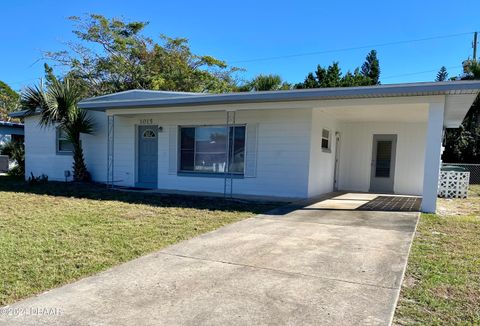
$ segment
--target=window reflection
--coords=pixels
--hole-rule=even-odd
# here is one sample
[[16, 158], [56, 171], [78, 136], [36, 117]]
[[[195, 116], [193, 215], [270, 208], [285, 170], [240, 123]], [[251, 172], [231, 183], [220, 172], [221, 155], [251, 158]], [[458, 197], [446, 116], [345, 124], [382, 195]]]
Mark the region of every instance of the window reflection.
[[[180, 171], [190, 171], [214, 173], [222, 173], [226, 172], [239, 173], [244, 173], [245, 141], [245, 126], [241, 126], [229, 127], [229, 131], [227, 136], [227, 128], [224, 126], [204, 126], [200, 127], [182, 127], [180, 134]], [[230, 159], [229, 168], [226, 171], [227, 160]], [[229, 155], [226, 154], [229, 149]]]

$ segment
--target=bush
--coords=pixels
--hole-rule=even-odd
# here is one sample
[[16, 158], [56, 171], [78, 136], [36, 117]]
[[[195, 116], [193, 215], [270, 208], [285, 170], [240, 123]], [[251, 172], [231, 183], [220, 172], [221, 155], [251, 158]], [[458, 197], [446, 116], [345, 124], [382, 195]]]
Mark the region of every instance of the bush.
[[30, 177], [29, 175], [28, 182], [31, 185], [40, 184], [44, 184], [48, 182], [48, 176], [44, 174], [41, 175], [37, 177], [33, 175], [33, 173], [32, 172]]
[[13, 168], [9, 171], [9, 174], [14, 175], [24, 175], [25, 167], [25, 154], [24, 143], [17, 141], [10, 141], [1, 146], [0, 147], [0, 155], [8, 155], [10, 159], [16, 161], [17, 166]]
[[10, 176], [23, 177], [24, 175], [24, 169], [18, 165], [17, 165], [13, 167], [8, 171], [8, 175]]

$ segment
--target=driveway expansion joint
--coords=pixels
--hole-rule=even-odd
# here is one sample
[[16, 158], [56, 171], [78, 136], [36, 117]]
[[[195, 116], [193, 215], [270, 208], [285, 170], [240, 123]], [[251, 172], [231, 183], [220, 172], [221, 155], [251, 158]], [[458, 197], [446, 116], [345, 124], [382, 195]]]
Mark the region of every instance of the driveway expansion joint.
[[384, 289], [391, 290], [399, 290], [400, 286], [397, 287], [393, 286], [384, 286], [376, 284], [366, 283], [334, 278], [303, 273], [286, 271], [272, 268], [258, 266], [246, 264], [232, 262], [205, 258], [178, 254], [162, 251], [157, 253], [167, 255], [178, 257], [181, 258], [186, 258], [195, 260], [226, 264], [236, 266], [263, 270], [275, 272], [285, 274], [299, 276], [308, 277], [333, 281], [371, 287]]
[[[286, 221], [294, 223], [310, 224], [327, 226], [338, 227], [351, 227], [363, 229], [368, 229], [383, 230], [387, 232], [391, 232], [392, 231], [402, 233], [406, 233], [410, 234], [412, 232], [409, 230], [397, 230], [394, 228], [390, 228], [378, 227], [363, 225], [350, 225], [346, 224], [326, 223], [318, 222], [302, 221], [294, 220], [296, 221], [286, 219], [282, 220], [279, 220], [284, 217], [272, 217], [263, 215], [259, 217], [256, 218], [267, 220], [275, 221], [279, 222], [280, 221]], [[284, 216], [287, 217], [289, 216]]]

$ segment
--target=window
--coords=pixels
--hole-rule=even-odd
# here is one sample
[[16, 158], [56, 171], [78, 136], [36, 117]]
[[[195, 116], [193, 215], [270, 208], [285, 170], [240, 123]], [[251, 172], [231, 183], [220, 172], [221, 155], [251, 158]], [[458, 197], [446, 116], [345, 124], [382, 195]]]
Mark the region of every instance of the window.
[[322, 150], [326, 151], [330, 151], [330, 130], [326, 129], [322, 129], [322, 133], [321, 146]]
[[56, 149], [58, 154], [63, 153], [68, 154], [73, 152], [73, 146], [72, 144], [67, 138], [66, 132], [62, 129], [61, 128], [57, 128], [57, 129]]
[[152, 139], [156, 138], [156, 134], [153, 130], [149, 129], [148, 129], [143, 132], [142, 137], [145, 139]]
[[386, 178], [390, 177], [391, 162], [392, 154], [392, 141], [386, 141], [377, 141], [376, 163], [375, 170], [375, 177]]
[[[218, 173], [231, 172], [237, 174], [244, 174], [245, 142], [245, 126], [235, 126], [229, 127], [228, 134], [226, 126], [203, 126], [199, 127], [180, 127], [180, 171], [191, 172]], [[229, 168], [226, 170], [227, 160], [229, 161]], [[227, 141], [228, 143], [229, 155], [227, 155]]]

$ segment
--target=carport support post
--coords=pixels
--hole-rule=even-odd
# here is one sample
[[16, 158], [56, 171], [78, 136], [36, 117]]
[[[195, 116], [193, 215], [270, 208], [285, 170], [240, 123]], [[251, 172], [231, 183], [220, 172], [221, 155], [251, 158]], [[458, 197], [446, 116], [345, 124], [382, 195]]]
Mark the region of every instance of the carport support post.
[[107, 115], [107, 175], [106, 182], [107, 188], [113, 188], [114, 184], [114, 126], [115, 122], [114, 115]]
[[442, 137], [444, 117], [444, 102], [440, 103], [431, 103], [429, 108], [428, 117], [428, 121], [425, 150], [424, 170], [423, 189], [422, 212], [433, 213], [436, 211], [436, 205], [441, 159], [441, 155]]

